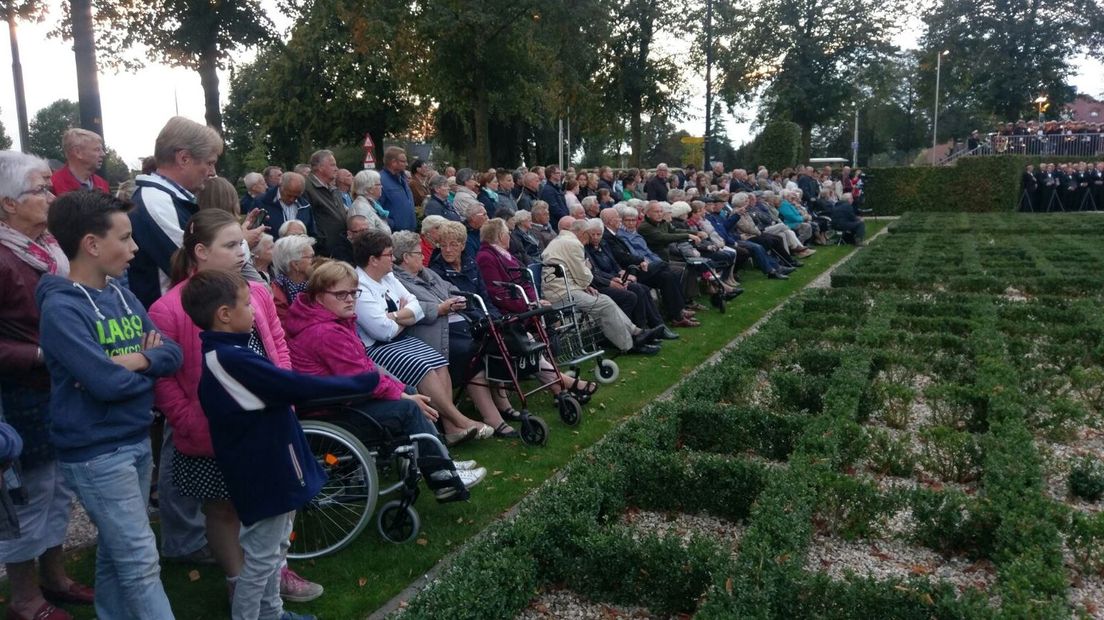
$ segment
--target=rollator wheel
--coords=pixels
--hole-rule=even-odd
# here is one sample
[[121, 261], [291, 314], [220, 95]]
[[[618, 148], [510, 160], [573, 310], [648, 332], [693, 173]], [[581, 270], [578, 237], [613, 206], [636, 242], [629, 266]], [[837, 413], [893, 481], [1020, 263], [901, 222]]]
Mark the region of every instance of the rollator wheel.
[[581, 419], [583, 408], [580, 402], [575, 396], [568, 394], [562, 394], [558, 400], [558, 404], [559, 414], [562, 421], [569, 426], [574, 426], [578, 424]]
[[594, 373], [598, 382], [602, 384], [613, 384], [619, 377], [619, 367], [615, 361], [608, 359], [601, 359], [595, 367]]
[[530, 415], [527, 422], [523, 422], [520, 433], [523, 443], [531, 445], [545, 445], [549, 434], [549, 429], [547, 424], [541, 417]]
[[416, 510], [410, 505], [404, 506], [400, 500], [392, 500], [382, 506], [377, 517], [377, 528], [381, 536], [389, 542], [396, 544], [407, 543], [416, 537], [420, 529], [420, 518]]
[[351, 543], [366, 527], [376, 505], [379, 489], [378, 477], [374, 459], [360, 440], [351, 431], [328, 422], [304, 420], [301, 425], [312, 455], [327, 474], [327, 479], [320, 491], [309, 503], [296, 513], [288, 556], [293, 559], [310, 559], [334, 553]]

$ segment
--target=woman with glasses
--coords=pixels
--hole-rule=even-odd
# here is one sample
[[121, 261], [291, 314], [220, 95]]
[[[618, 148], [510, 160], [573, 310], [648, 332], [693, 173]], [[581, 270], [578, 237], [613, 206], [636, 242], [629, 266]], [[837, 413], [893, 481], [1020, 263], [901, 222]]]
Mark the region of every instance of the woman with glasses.
[[467, 418], [455, 406], [452, 396], [453, 385], [448, 370], [448, 360], [436, 349], [411, 335], [410, 328], [425, 318], [425, 311], [415, 296], [408, 291], [393, 273], [394, 255], [391, 236], [378, 231], [370, 231], [353, 244], [353, 254], [357, 269], [359, 296], [356, 305], [356, 320], [359, 334], [369, 356], [406, 385], [415, 386], [418, 392], [429, 397], [433, 406], [440, 414], [447, 445], [452, 445], [473, 438], [486, 439], [494, 434], [494, 428]]
[[[338, 261], [329, 261], [316, 268], [309, 279], [307, 289], [294, 300], [289, 310], [287, 324], [292, 364], [296, 371], [317, 376], [346, 376], [378, 371], [377, 367], [365, 352], [363, 344], [357, 334], [356, 307], [360, 294], [357, 274], [351, 265]], [[437, 435], [433, 424], [438, 418], [438, 412], [430, 406], [430, 399], [388, 374], [380, 373], [380, 383], [372, 393], [373, 400], [356, 406], [381, 424], [398, 426], [405, 434], [423, 433]], [[433, 458], [438, 453], [431, 441], [420, 442], [419, 465], [426, 477], [427, 484], [440, 502], [462, 500], [464, 495], [455, 493], [453, 468], [459, 470], [459, 478], [466, 488], [475, 485], [486, 473], [482, 468], [476, 469], [474, 462], [452, 463]]]

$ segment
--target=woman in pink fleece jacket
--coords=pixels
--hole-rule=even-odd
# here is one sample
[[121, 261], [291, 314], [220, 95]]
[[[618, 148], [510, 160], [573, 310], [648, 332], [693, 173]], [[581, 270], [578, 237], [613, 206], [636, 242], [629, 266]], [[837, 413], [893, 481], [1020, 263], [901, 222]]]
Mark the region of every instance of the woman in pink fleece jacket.
[[[199, 211], [186, 226], [181, 249], [174, 255], [172, 276], [175, 285], [150, 307], [149, 316], [162, 333], [181, 345], [184, 363], [175, 375], [158, 380], [155, 385], [155, 405], [165, 416], [173, 431], [172, 480], [182, 495], [202, 500], [208, 543], [212, 553], [232, 585], [241, 569], [243, 558], [238, 539], [240, 524], [214, 456], [207, 419], [198, 399], [198, 387], [202, 370], [202, 356], [199, 330], [186, 314], [181, 305], [180, 292], [191, 276], [200, 271], [215, 270], [239, 272], [246, 259], [242, 245], [243, 234], [235, 217], [224, 211], [214, 209]], [[250, 348], [267, 357], [281, 368], [291, 369], [291, 362], [284, 335], [270, 294], [263, 284], [250, 282], [250, 290], [255, 319]]]
[[[289, 308], [285, 321], [294, 370], [306, 374], [328, 376], [346, 376], [379, 371], [367, 354], [356, 330], [355, 302], [359, 294], [357, 275], [351, 265], [338, 261], [331, 261], [316, 267], [310, 278], [307, 290], [297, 296]], [[372, 394], [375, 400], [359, 404], [358, 408], [378, 423], [403, 434], [423, 433], [438, 435], [433, 423], [439, 415], [430, 405], [429, 397], [417, 393], [390, 375], [382, 374], [379, 383]], [[454, 475], [454, 469], [461, 469], [458, 475], [466, 487], [471, 487], [486, 475], [485, 469], [477, 468], [474, 461], [453, 464], [447, 451], [441, 455], [436, 444], [427, 440], [419, 440], [419, 468], [425, 473], [427, 485], [434, 491], [438, 501], [451, 501], [455, 497], [448, 483]]]

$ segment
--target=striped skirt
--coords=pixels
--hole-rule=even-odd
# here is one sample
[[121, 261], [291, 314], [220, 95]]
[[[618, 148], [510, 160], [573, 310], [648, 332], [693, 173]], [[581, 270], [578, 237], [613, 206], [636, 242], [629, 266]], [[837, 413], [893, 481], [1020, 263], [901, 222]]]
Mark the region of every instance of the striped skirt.
[[406, 385], [416, 387], [430, 371], [448, 366], [448, 360], [443, 357], [441, 353], [423, 341], [413, 337], [404, 337], [394, 341], [383, 343], [376, 343], [365, 348], [370, 359]]

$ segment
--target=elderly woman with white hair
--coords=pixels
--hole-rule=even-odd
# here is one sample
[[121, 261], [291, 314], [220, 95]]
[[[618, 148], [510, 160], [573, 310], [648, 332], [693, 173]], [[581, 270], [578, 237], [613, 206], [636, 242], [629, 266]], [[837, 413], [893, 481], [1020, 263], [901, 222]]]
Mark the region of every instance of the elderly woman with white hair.
[[541, 242], [532, 232], [533, 223], [531, 212], [524, 210], [519, 210], [514, 217], [514, 228], [511, 233], [510, 247], [518, 250], [511, 252], [520, 263], [527, 265], [540, 262], [542, 249]]
[[466, 194], [458, 193], [456, 197], [455, 206], [467, 230], [468, 236], [465, 251], [469, 256], [474, 257], [479, 250], [481, 243], [479, 235], [479, 231], [485, 222], [489, 219], [485, 207], [473, 197], [469, 199]]
[[382, 194], [382, 186], [380, 174], [374, 170], [365, 169], [357, 173], [353, 179], [353, 194], [355, 198], [348, 210], [347, 216], [359, 215], [367, 220], [370, 229], [390, 234], [391, 230], [387, 220], [389, 212], [383, 208], [379, 201]]
[[[44, 595], [70, 603], [92, 604], [94, 589], [71, 580], [66, 572], [62, 546], [68, 526], [73, 493], [64, 482], [49, 434], [50, 379], [39, 343], [39, 307], [35, 300], [35, 289], [43, 274], [68, 275], [69, 263], [55, 238], [47, 230], [47, 215], [53, 202], [50, 168], [45, 160], [14, 151], [0, 151], [0, 299], [0, 358], [4, 359], [0, 388], [4, 418], [23, 439], [23, 452], [13, 466], [19, 469], [25, 500], [21, 505], [1, 504], [14, 513], [0, 525], [15, 525], [0, 542], [0, 562], [4, 562], [11, 582], [11, 598], [8, 608], [8, 618], [69, 617], [46, 601]], [[42, 575], [41, 589], [37, 575]]]
[[439, 240], [439, 231], [442, 225], [450, 221], [444, 217], [439, 215], [426, 215], [422, 221], [420, 231], [421, 246], [423, 265], [428, 266], [435, 252], [438, 252]]
[[778, 208], [779, 215], [785, 225], [796, 233], [800, 241], [804, 242], [813, 239], [815, 243], [825, 244], [826, 240], [808, 213], [801, 205], [801, 191], [787, 190], [782, 192], [782, 198]]
[[764, 233], [781, 236], [785, 242], [787, 253], [802, 258], [812, 255], [816, 251], [803, 245], [795, 232], [788, 227], [780, 218], [776, 205], [780, 203], [780, 196], [773, 192], [763, 192], [762, 197], [758, 199], [755, 194], [745, 194], [748, 198], [748, 211], [751, 215], [758, 229]]
[[315, 239], [304, 235], [287, 235], [277, 240], [272, 253], [273, 271], [275, 275], [271, 286], [278, 317], [282, 323], [286, 320], [288, 308], [299, 294], [307, 290], [309, 279], [313, 269]]

